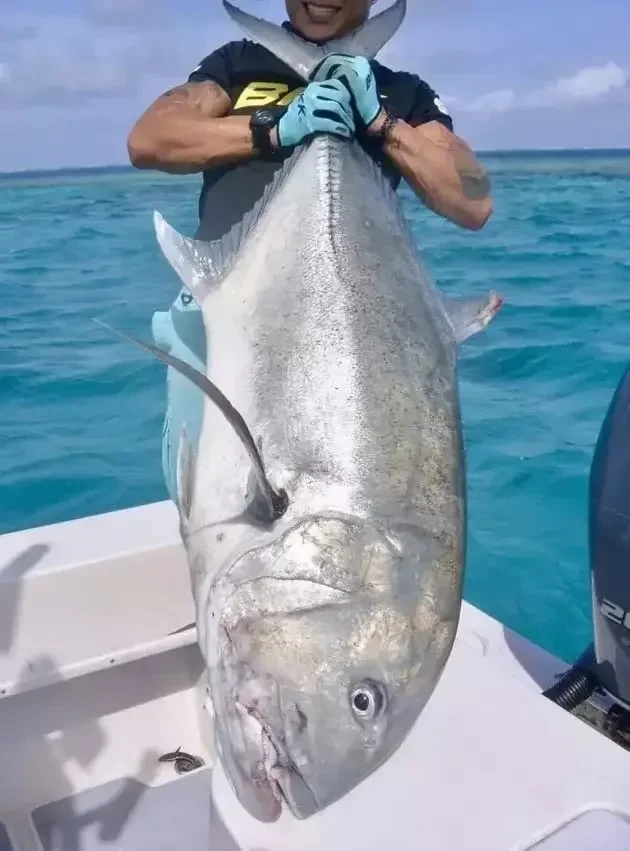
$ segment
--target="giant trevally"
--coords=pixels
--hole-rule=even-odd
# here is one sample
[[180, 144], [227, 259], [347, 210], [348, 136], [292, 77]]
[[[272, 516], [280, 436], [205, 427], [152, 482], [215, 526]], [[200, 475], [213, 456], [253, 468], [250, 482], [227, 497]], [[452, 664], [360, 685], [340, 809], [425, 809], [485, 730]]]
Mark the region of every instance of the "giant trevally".
[[[274, 821], [285, 803], [298, 818], [306, 818], [345, 796], [400, 747], [432, 694], [452, 650], [461, 607], [466, 537], [465, 466], [457, 375], [457, 345], [489, 322], [502, 301], [492, 294], [482, 300], [445, 301], [426, 275], [395, 193], [358, 142], [320, 135], [294, 151], [254, 210], [222, 240], [211, 243], [184, 238], [155, 213], [156, 232], [161, 249], [201, 308], [207, 337], [207, 377], [153, 346], [153, 353], [188, 376], [206, 393], [202, 429], [195, 447], [182, 434], [178, 460], [178, 508], [191, 573], [199, 641], [206, 662], [219, 757], [240, 801], [256, 819]], [[405, 0], [398, 1], [355, 33], [322, 49], [302, 41], [286, 30], [224, 5], [247, 33], [308, 79], [326, 51], [341, 51], [373, 57], [397, 30], [405, 14]]]

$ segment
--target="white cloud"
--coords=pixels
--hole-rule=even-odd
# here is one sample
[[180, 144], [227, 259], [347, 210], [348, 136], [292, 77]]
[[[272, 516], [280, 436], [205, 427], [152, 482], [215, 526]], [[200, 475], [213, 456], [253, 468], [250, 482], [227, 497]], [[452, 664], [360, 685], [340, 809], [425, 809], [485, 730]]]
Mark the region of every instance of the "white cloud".
[[64, 16], [40, 20], [34, 18], [29, 28], [29, 36], [19, 44], [12, 43], [3, 53], [2, 62], [5, 72], [0, 79], [0, 103], [21, 106], [31, 102], [47, 103], [52, 101], [89, 96], [121, 95], [129, 90], [133, 75], [131, 45], [123, 40], [115, 42], [95, 30], [89, 31], [80, 19]]
[[610, 61], [603, 65], [587, 67], [570, 76], [562, 77], [551, 83], [529, 92], [519, 93], [511, 88], [492, 91], [466, 102], [456, 97], [445, 97], [458, 111], [490, 114], [507, 112], [512, 110], [545, 107], [560, 107], [584, 101], [597, 101], [616, 91], [627, 88], [630, 82], [630, 73], [614, 62]]
[[[152, 87], [166, 86], [183, 80], [197, 63], [215, 47], [236, 35], [228, 20], [224, 25], [205, 28], [186, 20], [165, 20], [158, 26], [155, 18], [149, 27], [138, 25], [149, 0], [123, 0], [111, 5], [104, 1], [92, 3], [82, 14], [28, 15], [8, 19], [0, 34], [0, 107], [20, 108], [31, 105], [69, 105], [95, 98], [127, 97], [139, 91], [147, 80]], [[3, 39], [2, 34], [13, 36]]]
[[555, 83], [529, 95], [525, 99], [527, 104], [532, 106], [549, 105], [560, 105], [578, 101], [598, 99], [607, 95], [614, 90], [625, 88], [630, 80], [630, 74], [614, 62], [610, 61], [604, 65], [584, 68], [574, 75], [558, 79]]
[[500, 112], [504, 112], [514, 107], [516, 96], [513, 89], [503, 89], [491, 91], [466, 102], [460, 98], [453, 96], [445, 96], [444, 100], [450, 105], [459, 111], [491, 113]]
[[[220, 0], [0, 0], [0, 169], [126, 161], [125, 140], [129, 127], [154, 96], [185, 78], [203, 56], [225, 41], [242, 36], [221, 9]], [[627, 109], [610, 109], [608, 104], [630, 99], [628, 69], [600, 57], [625, 56], [624, 29], [618, 24], [629, 7], [628, 0], [608, 0], [620, 10], [601, 19], [596, 30], [592, 25], [592, 0], [567, 0], [552, 9], [547, 0], [530, 0], [526, 11], [518, 4], [497, 17], [495, 0], [428, 0], [421, 3], [411, 0], [406, 25], [379, 57], [385, 63], [417, 73], [437, 90], [452, 112], [457, 129], [475, 145], [479, 139], [485, 147], [540, 144], [618, 144], [628, 139]], [[276, 22], [284, 18], [284, 0], [235, 0], [243, 8]], [[584, 67], [576, 75], [559, 77], [562, 69]], [[586, 104], [590, 116], [585, 122], [583, 109], [571, 109], [571, 104]], [[562, 25], [567, 37], [557, 41], [557, 25]], [[388, 5], [389, 0], [378, 0], [375, 12]], [[457, 98], [444, 96], [450, 90]]]

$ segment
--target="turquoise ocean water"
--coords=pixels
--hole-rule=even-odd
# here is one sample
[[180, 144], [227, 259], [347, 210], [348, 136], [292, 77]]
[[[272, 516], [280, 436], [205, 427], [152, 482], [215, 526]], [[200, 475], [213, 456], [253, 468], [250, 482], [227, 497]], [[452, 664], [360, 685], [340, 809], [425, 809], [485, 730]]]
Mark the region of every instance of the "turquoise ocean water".
[[[587, 559], [587, 482], [592, 451], [605, 410], [630, 357], [630, 152], [557, 152], [484, 156], [493, 177], [497, 213], [484, 231], [469, 234], [428, 213], [404, 191], [405, 209], [430, 269], [445, 293], [471, 295], [495, 288], [505, 296], [506, 306], [489, 328], [462, 348], [461, 385], [469, 480], [469, 555], [465, 598], [566, 659], [574, 657], [591, 635]], [[156, 206], [179, 230], [194, 232], [199, 179], [106, 171], [0, 177], [0, 413], [0, 533], [164, 499], [166, 495], [161, 477], [160, 442], [164, 401], [164, 367], [90, 322], [93, 316], [148, 339], [152, 311], [169, 307], [179, 282], [158, 252], [152, 229], [152, 211]]]

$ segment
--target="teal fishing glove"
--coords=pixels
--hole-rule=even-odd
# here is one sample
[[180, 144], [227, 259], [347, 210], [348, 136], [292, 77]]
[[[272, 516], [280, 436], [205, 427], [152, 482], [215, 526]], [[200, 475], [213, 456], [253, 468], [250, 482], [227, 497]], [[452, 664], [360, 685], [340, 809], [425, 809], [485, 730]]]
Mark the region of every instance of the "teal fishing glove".
[[310, 83], [298, 97], [294, 99], [278, 123], [277, 128], [278, 140], [280, 147], [293, 147], [301, 143], [309, 136], [316, 133], [328, 133], [349, 139], [355, 134], [355, 123], [350, 92], [344, 84], [337, 80]]
[[350, 92], [357, 112], [367, 129], [379, 115], [381, 108], [375, 77], [369, 61], [363, 57], [339, 53], [329, 55], [318, 67], [314, 75], [314, 79], [321, 80], [341, 80]]

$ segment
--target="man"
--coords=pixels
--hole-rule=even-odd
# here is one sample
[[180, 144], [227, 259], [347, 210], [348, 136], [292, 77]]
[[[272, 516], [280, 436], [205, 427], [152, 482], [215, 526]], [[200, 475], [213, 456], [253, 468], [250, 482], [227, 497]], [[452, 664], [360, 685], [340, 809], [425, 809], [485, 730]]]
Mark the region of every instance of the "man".
[[[348, 138], [356, 135], [396, 188], [403, 176], [420, 199], [432, 210], [466, 229], [480, 229], [493, 212], [488, 178], [465, 142], [454, 134], [452, 121], [433, 88], [413, 74], [393, 71], [375, 61], [341, 55], [328, 57], [308, 87], [283, 63], [259, 45], [244, 40], [227, 44], [207, 56], [189, 76], [188, 82], [166, 92], [151, 105], [132, 129], [127, 145], [133, 166], [173, 173], [203, 173], [197, 238], [219, 239], [253, 207], [278, 168], [295, 147], [317, 133], [332, 133]], [[288, 20], [284, 25], [306, 40], [320, 44], [350, 33], [367, 21], [372, 0], [286, 0]], [[152, 330], [156, 343], [205, 372], [205, 339], [200, 310], [185, 289], [168, 313], [155, 313]], [[164, 471], [171, 498], [175, 498], [176, 453], [180, 427], [185, 422], [191, 443], [197, 440], [202, 408], [201, 393], [186, 380], [169, 368], [169, 402], [163, 446]]]

